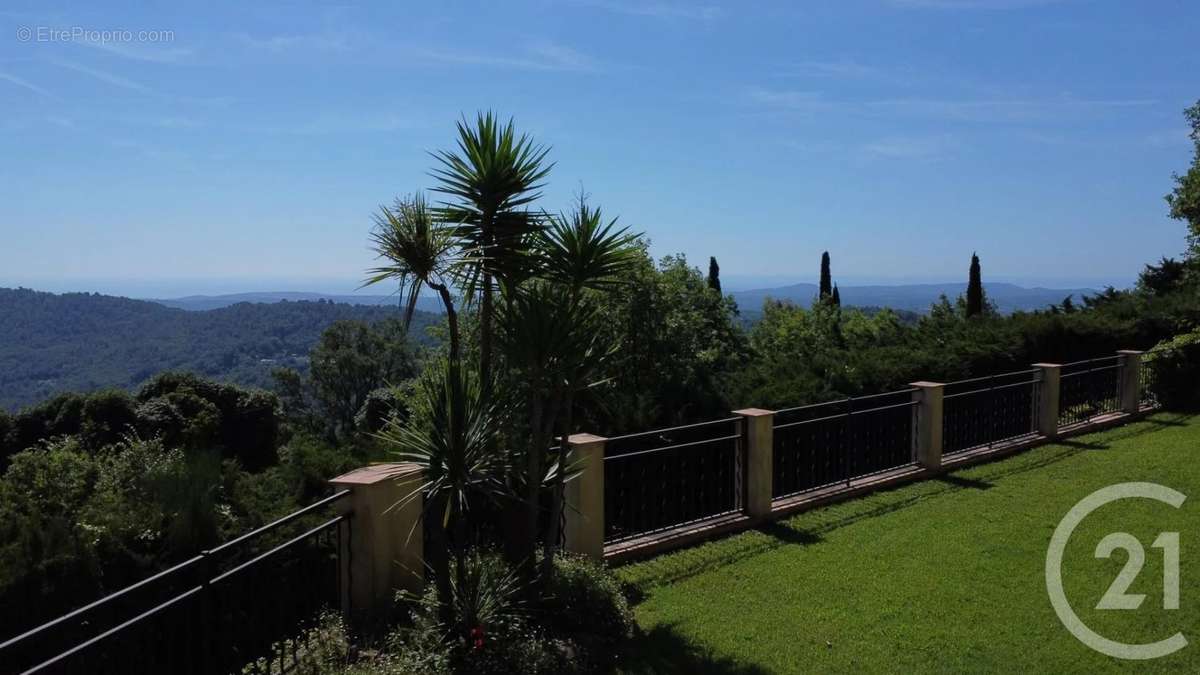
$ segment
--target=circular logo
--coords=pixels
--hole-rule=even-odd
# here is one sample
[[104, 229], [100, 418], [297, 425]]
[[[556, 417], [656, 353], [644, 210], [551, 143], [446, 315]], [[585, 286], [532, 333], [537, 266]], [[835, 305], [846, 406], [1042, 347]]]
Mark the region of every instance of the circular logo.
[[[1045, 569], [1046, 585], [1051, 603], [1062, 623], [1081, 642], [1099, 652], [1112, 657], [1130, 660], [1148, 660], [1168, 655], [1185, 647], [1189, 643], [1180, 631], [1160, 641], [1143, 644], [1128, 644], [1108, 639], [1089, 628], [1074, 611], [1065, 594], [1062, 577], [1062, 564], [1065, 548], [1076, 527], [1092, 512], [1109, 503], [1130, 498], [1143, 498], [1155, 500], [1179, 509], [1187, 497], [1176, 490], [1158, 484], [1142, 482], [1131, 482], [1113, 485], [1096, 491], [1079, 501], [1062, 519], [1051, 538], [1047, 552]], [[1097, 557], [1104, 557], [1123, 544], [1109, 542], [1125, 542], [1109, 534], [1096, 549]], [[1109, 605], [1115, 608], [1136, 608], [1138, 602], [1128, 606]], [[1106, 595], [1100, 606], [1105, 609]], [[1124, 533], [1116, 533], [1119, 538]]]
[[28, 26], [19, 26], [16, 31], [16, 36], [19, 42], [27, 42], [31, 40], [32, 36], [32, 29]]

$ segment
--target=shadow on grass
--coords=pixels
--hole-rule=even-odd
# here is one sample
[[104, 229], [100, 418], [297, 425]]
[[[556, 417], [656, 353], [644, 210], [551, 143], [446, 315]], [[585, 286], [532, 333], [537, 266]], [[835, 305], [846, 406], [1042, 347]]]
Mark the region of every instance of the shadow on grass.
[[777, 541], [783, 543], [801, 545], [812, 545], [823, 540], [818, 532], [786, 526], [776, 521], [770, 521], [756, 527], [755, 530], [771, 536]]
[[1110, 444], [1105, 442], [1085, 441], [1080, 441], [1071, 439], [1067, 439], [1056, 442], [1056, 444], [1067, 447], [1082, 450], [1106, 450], [1110, 448]]
[[682, 636], [672, 624], [664, 624], [653, 627], [649, 632], [638, 632], [623, 656], [618, 672], [629, 675], [672, 674], [765, 675], [770, 672], [758, 666], [738, 662], [728, 657], [716, 657], [699, 648]]
[[987, 490], [993, 488], [994, 484], [990, 482], [966, 477], [953, 474], [944, 474], [934, 478], [935, 481], [960, 488], [979, 490]]

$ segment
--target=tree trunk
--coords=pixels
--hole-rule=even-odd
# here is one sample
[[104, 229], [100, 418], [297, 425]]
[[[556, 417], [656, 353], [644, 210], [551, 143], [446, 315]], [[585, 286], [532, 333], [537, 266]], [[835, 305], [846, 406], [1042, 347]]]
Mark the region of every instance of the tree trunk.
[[573, 421], [572, 417], [573, 397], [569, 392], [565, 398], [563, 413], [564, 422], [560, 438], [558, 468], [553, 481], [550, 519], [543, 547], [542, 576], [543, 582], [548, 582], [553, 572], [553, 558], [555, 551], [559, 546], [564, 505], [564, 475], [570, 448], [569, 438]]
[[482, 276], [482, 294], [479, 317], [479, 337], [480, 359], [479, 365], [481, 380], [484, 387], [490, 390], [492, 361], [494, 308], [493, 298], [492, 275], [485, 271]]
[[[429, 535], [426, 542], [426, 558], [431, 569], [437, 594], [439, 619], [447, 628], [454, 622], [453, 597], [450, 576], [448, 543], [443, 519], [447, 500], [444, 496], [436, 499], [423, 517], [434, 519], [427, 528]], [[425, 536], [423, 531], [419, 536]]]

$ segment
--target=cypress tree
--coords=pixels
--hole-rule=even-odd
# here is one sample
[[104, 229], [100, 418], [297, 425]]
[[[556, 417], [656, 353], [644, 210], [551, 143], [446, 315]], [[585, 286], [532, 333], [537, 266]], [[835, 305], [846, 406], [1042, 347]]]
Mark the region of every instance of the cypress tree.
[[830, 265], [830, 257], [828, 251], [823, 253], [821, 260], [819, 291], [819, 299], [824, 300], [830, 297], [832, 293], [832, 289]]
[[831, 296], [830, 302], [832, 306], [836, 307], [840, 307], [841, 302], [840, 299], [840, 295], [837, 284], [834, 284]]
[[984, 292], [981, 279], [981, 271], [979, 259], [977, 255], [973, 253], [969, 270], [969, 281], [966, 296], [966, 316], [971, 317], [981, 315], [984, 309]]
[[709, 270], [708, 272], [707, 283], [708, 287], [714, 290], [718, 293], [722, 292], [720, 279], [719, 277], [720, 269], [715, 256], [710, 256]]

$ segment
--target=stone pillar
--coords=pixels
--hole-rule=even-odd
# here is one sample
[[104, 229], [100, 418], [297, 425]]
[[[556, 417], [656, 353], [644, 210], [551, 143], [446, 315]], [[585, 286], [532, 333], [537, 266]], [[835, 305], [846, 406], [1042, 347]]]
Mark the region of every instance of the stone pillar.
[[423, 500], [420, 490], [423, 477], [418, 467], [406, 463], [375, 464], [355, 470], [330, 480], [335, 489], [351, 489], [351, 495], [343, 502], [347, 511], [352, 512], [349, 541], [349, 558], [343, 566], [343, 588], [349, 588], [349, 607], [355, 612], [384, 609], [390, 606], [396, 590], [403, 589], [419, 594], [424, 586], [423, 529], [421, 519]]
[[943, 411], [944, 383], [921, 381], [909, 384], [914, 388], [913, 400], [917, 402], [915, 423], [912, 430], [916, 437], [915, 446], [916, 462], [925, 469], [936, 471], [940, 469], [943, 449]]
[[566, 549], [599, 560], [603, 560], [604, 548], [605, 516], [604, 454], [606, 438], [587, 434], [574, 434], [568, 438], [571, 451], [571, 462], [580, 462], [580, 474], [565, 484], [565, 531]]
[[1061, 365], [1049, 363], [1034, 363], [1033, 367], [1039, 369], [1040, 384], [1039, 401], [1039, 408], [1036, 412], [1037, 416], [1037, 432], [1048, 439], [1056, 438], [1058, 434], [1058, 426], [1060, 411], [1060, 377]]
[[1123, 367], [1119, 370], [1121, 377], [1121, 407], [1122, 411], [1132, 415], [1140, 413], [1141, 387], [1140, 371], [1142, 366], [1142, 351], [1132, 350], [1121, 350], [1117, 352], [1121, 357], [1120, 361]]
[[771, 510], [773, 486], [773, 422], [774, 412], [755, 408], [735, 410], [734, 414], [742, 416], [745, 427], [745, 503], [746, 513], [753, 517], [765, 518], [770, 516]]

